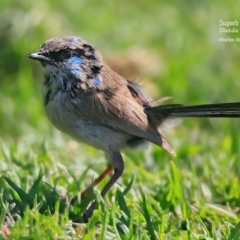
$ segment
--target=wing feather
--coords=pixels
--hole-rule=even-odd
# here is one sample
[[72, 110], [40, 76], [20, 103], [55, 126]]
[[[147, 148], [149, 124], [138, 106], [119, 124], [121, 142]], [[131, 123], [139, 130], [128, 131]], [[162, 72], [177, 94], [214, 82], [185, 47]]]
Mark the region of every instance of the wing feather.
[[[108, 69], [107, 74], [103, 75], [104, 86], [111, 86], [111, 89], [98, 88], [92, 95], [84, 94], [79, 91], [76, 96], [76, 98], [81, 99], [82, 104], [77, 104], [74, 108], [77, 114], [83, 119], [94, 122], [98, 124], [107, 126], [113, 129], [133, 136], [137, 136], [150, 141], [161, 146], [174, 155], [174, 150], [164, 137], [158, 130], [157, 127], [151, 125], [144, 110], [144, 106], [138, 102], [135, 95], [134, 97], [127, 86], [129, 82], [114, 72]], [[108, 83], [114, 79], [114, 82]]]

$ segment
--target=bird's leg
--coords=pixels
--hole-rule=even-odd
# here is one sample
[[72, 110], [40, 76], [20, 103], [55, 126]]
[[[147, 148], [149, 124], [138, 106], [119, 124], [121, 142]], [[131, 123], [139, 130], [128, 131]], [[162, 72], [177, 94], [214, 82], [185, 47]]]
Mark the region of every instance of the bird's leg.
[[96, 179], [91, 183], [91, 185], [86, 188], [81, 194], [81, 199], [82, 199], [86, 196], [90, 189], [94, 187], [100, 182], [108, 175], [112, 172], [113, 168], [110, 164], [105, 171]]
[[[114, 169], [114, 173], [113, 175], [107, 184], [106, 184], [101, 193], [101, 195], [103, 198], [106, 194], [114, 184], [119, 178], [122, 174], [124, 169], [124, 162], [122, 157], [119, 151], [117, 150], [111, 150], [110, 155], [111, 160], [113, 169]], [[84, 222], [88, 222], [88, 220], [92, 215], [95, 208], [96, 203], [96, 199], [85, 212], [84, 211], [83, 218]]]

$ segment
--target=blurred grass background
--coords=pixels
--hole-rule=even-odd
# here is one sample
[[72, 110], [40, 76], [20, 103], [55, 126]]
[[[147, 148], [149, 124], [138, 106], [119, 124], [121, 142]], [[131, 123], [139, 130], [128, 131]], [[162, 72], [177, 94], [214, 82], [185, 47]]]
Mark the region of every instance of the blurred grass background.
[[[79, 192], [81, 187], [69, 184], [72, 177], [66, 169], [73, 171], [73, 175], [80, 178], [83, 171], [88, 167], [94, 169], [89, 174], [89, 183], [92, 175], [100, 173], [106, 165], [103, 154], [96, 150], [76, 143], [53, 128], [46, 118], [42, 105], [41, 88], [42, 73], [40, 65], [27, 59], [26, 54], [37, 50], [45, 40], [61, 35], [75, 35], [80, 36], [92, 43], [96, 49], [100, 50], [108, 64], [128, 79], [133, 79], [142, 84], [150, 95], [156, 98], [172, 95], [172, 103], [195, 104], [239, 101], [240, 77], [239, 62], [240, 58], [239, 43], [219, 43], [219, 37], [240, 37], [240, 33], [219, 34], [219, 20], [232, 21], [239, 20], [240, 2], [236, 1], [166, 1], [95, 1], [91, 0], [69, 1], [15, 1], [1, 0], [0, 5], [0, 132], [1, 143], [0, 166], [2, 174], [6, 174], [18, 185], [27, 191], [37, 178], [40, 171], [46, 173], [43, 179], [64, 192]], [[239, 133], [240, 124], [238, 119], [228, 120], [187, 120], [187, 121], [165, 134], [176, 150], [178, 156], [174, 158], [156, 146], [144, 152], [125, 151], [126, 170], [122, 179], [123, 184], [128, 184], [133, 174], [137, 174], [135, 190], [143, 183], [150, 192], [150, 196], [160, 203], [162, 210], [170, 211], [180, 197], [175, 195], [168, 189], [174, 167], [169, 163], [173, 158], [183, 180], [184, 191], [190, 203], [196, 202], [199, 204], [207, 201], [229, 206], [230, 212], [234, 212], [239, 206], [240, 193], [238, 182], [240, 176]], [[226, 218], [224, 214], [218, 218], [199, 209], [200, 219], [207, 219], [208, 223], [218, 227], [216, 219]], [[237, 215], [229, 219], [229, 224], [236, 224], [240, 213], [236, 211]], [[190, 219], [191, 214], [187, 212], [185, 217]], [[130, 196], [137, 201], [138, 197]], [[3, 190], [8, 191], [5, 184]], [[109, 199], [114, 196], [111, 192]], [[177, 216], [183, 216], [182, 212]], [[230, 233], [226, 231], [225, 236]], [[220, 231], [224, 236], [224, 231]]]

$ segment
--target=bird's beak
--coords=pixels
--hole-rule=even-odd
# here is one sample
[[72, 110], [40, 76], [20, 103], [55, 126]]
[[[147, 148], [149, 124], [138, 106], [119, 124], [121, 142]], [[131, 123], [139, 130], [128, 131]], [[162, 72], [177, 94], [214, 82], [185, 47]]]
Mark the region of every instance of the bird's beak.
[[51, 62], [51, 59], [44, 55], [42, 54], [44, 53], [38, 52], [34, 53], [27, 54], [27, 58], [28, 57], [31, 59], [41, 61]]

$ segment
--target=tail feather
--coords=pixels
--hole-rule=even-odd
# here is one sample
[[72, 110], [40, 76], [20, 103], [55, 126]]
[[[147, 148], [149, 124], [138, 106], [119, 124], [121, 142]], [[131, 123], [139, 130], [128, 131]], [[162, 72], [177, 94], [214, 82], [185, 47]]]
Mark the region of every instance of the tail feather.
[[[185, 106], [178, 104], [165, 105], [157, 106], [149, 106], [145, 107], [145, 112], [148, 118], [149, 123], [154, 127], [156, 127], [160, 130], [172, 125], [172, 120], [174, 120], [176, 124], [180, 118], [193, 117], [199, 117], [204, 118], [202, 117], [225, 118], [240, 118], [240, 102], [233, 103], [229, 103], [209, 104], [190, 106]], [[162, 141], [161, 146], [174, 155], [174, 151], [170, 144], [165, 140], [161, 134], [162, 138], [161, 139]]]
[[240, 117], [240, 102], [236, 102], [232, 103], [225, 103], [213, 104], [209, 104], [190, 106], [185, 106], [177, 104], [167, 105], [158, 106], [150, 108], [151, 109], [146, 109], [148, 116], [151, 116], [161, 121], [169, 117], [175, 117], [173, 118], [179, 117], [183, 118], [188, 117], [206, 117], [227, 118], [236, 118]]

